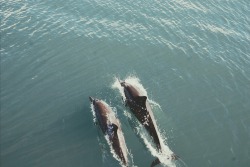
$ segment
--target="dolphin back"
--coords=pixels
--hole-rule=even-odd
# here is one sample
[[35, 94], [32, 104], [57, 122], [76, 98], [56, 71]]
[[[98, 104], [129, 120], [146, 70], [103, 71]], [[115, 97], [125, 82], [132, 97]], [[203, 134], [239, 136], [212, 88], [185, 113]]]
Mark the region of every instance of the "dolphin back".
[[145, 96], [139, 96], [135, 98], [135, 103], [144, 108], [146, 108], [146, 103], [147, 97]]

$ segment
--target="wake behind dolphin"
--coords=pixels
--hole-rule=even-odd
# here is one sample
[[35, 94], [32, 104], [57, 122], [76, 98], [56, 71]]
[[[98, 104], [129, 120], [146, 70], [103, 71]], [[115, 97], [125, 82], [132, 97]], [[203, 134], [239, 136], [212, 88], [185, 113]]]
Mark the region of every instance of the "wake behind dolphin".
[[[118, 89], [123, 98], [125, 104], [129, 106], [131, 110], [134, 114], [138, 120], [144, 127], [148, 132], [150, 134], [151, 138], [142, 130], [139, 131], [139, 134], [143, 141], [146, 146], [149, 150], [153, 156], [157, 157], [157, 158], [152, 164], [152, 166], [156, 165], [161, 162], [162, 163], [166, 165], [171, 167], [175, 167], [176, 166], [172, 159], [176, 159], [177, 158], [169, 148], [167, 144], [165, 143], [166, 137], [163, 138], [162, 134], [159, 131], [155, 120], [152, 112], [150, 111], [149, 110], [150, 114], [148, 114], [148, 112], [147, 108], [150, 108], [150, 105], [152, 105], [152, 100], [148, 100], [150, 104], [147, 102], [147, 92], [144, 88], [137, 77], [128, 77], [123, 81], [118, 80], [120, 79], [115, 78], [115, 82], [113, 83], [112, 88], [117, 89]], [[154, 104], [158, 104], [156, 103], [154, 102]]]

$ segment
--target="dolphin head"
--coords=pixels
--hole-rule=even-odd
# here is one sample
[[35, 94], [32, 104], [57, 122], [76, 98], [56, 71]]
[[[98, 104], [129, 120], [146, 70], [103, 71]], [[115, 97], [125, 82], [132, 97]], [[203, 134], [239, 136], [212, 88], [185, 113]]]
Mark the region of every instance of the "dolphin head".
[[90, 96], [89, 97], [90, 103], [91, 101], [94, 105], [96, 101], [96, 99]]
[[94, 100], [94, 98], [90, 96], [89, 97], [90, 102], [93, 102]]
[[121, 85], [121, 86], [125, 87], [126, 86], [126, 82], [124, 81], [119, 81]]

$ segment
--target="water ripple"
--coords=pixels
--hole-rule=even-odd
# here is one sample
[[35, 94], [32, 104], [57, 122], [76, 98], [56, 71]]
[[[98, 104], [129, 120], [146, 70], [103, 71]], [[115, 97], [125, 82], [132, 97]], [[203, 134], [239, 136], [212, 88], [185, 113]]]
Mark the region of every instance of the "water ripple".
[[[234, 123], [230, 117], [240, 117], [242, 113], [246, 115], [249, 109], [250, 57], [250, 13], [248, 0], [212, 0], [208, 1], [192, 0], [140, 0], [136, 1], [132, 0], [56, 0], [5, 0], [0, 2], [1, 36], [1, 97], [1, 117], [8, 129], [3, 130], [4, 162], [10, 162], [9, 155], [19, 155], [20, 159], [14, 162], [27, 161], [39, 164], [51, 156], [63, 151], [62, 147], [57, 146], [57, 150], [50, 150], [49, 155], [38, 153], [41, 148], [45, 148], [42, 153], [48, 152], [46, 147], [53, 145], [53, 139], [40, 143], [36, 141], [27, 149], [33, 134], [32, 129], [37, 133], [44, 132], [38, 140], [45, 140], [47, 136], [57, 133], [58, 129], [44, 129], [44, 123], [49, 124], [73, 111], [71, 107], [66, 111], [58, 110], [58, 105], [73, 103], [78, 100], [72, 98], [102, 90], [107, 77], [117, 72], [122, 75], [131, 70], [145, 75], [143, 79], [150, 75], [150, 80], [146, 84], [154, 83], [157, 87], [155, 91], [157, 96], [165, 97], [171, 95], [167, 99], [174, 125], [175, 120], [180, 126], [191, 125], [193, 120], [190, 115], [195, 117], [200, 114], [201, 120], [207, 121], [200, 127], [189, 131], [201, 141], [212, 135], [221, 132], [225, 126], [223, 121], [228, 122], [229, 128], [236, 129]], [[206, 159], [213, 156], [209, 154], [218, 154], [224, 151], [217, 152], [205, 147], [205, 152], [202, 164], [207, 160], [210, 166], [214, 166], [214, 162]], [[219, 132], [215, 130], [214, 134], [203, 132], [208, 123], [218, 125]], [[242, 138], [235, 129], [230, 136], [236, 144]], [[248, 119], [240, 119], [240, 123], [245, 132], [248, 128]], [[189, 106], [191, 102], [190, 112], [186, 112], [186, 108], [177, 108], [181, 106]], [[229, 153], [237, 154], [235, 148], [230, 146]], [[179, 146], [190, 147], [180, 140]], [[188, 137], [187, 132], [181, 131], [182, 137]], [[185, 118], [185, 123], [174, 118]], [[33, 161], [32, 154], [38, 154], [37, 158]], [[93, 72], [100, 73], [100, 79]], [[214, 111], [218, 111], [218, 116], [214, 115]], [[180, 147], [180, 150], [189, 151]], [[195, 153], [198, 159], [199, 154]], [[79, 105], [83, 105], [81, 100]]]

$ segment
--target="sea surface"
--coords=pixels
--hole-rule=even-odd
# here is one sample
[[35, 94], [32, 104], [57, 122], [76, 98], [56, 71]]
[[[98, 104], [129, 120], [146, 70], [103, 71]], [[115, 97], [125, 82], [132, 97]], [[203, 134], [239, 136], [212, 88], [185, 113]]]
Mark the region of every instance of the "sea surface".
[[91, 106], [88, 97], [92, 96], [103, 100], [112, 107], [121, 123], [127, 147], [129, 151], [130, 167], [148, 167], [155, 158], [156, 154], [150, 143], [143, 135], [130, 111], [124, 104], [121, 93], [117, 87], [117, 79], [135, 81], [138, 86], [142, 87], [150, 100], [161, 138], [166, 148], [180, 156], [179, 160], [158, 166], [181, 167], [250, 167], [250, 0], [1, 0], [0, 5], [1, 32], [0, 91], [0, 167], [120, 167], [119, 163], [114, 157], [98, 126], [94, 122]]

